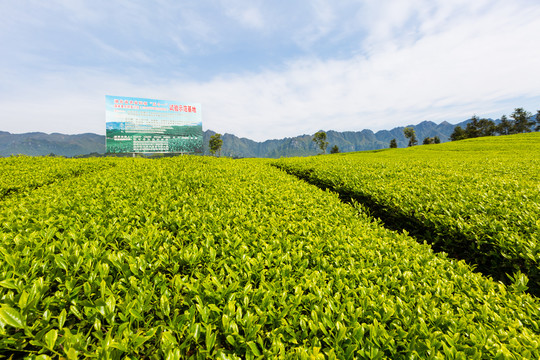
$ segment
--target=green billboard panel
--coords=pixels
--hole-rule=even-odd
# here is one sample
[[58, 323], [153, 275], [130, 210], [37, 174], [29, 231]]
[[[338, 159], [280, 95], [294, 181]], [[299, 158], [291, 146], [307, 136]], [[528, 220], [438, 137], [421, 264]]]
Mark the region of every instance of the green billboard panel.
[[187, 154], [202, 153], [203, 143], [201, 104], [162, 100], [106, 95], [106, 153], [183, 153]]

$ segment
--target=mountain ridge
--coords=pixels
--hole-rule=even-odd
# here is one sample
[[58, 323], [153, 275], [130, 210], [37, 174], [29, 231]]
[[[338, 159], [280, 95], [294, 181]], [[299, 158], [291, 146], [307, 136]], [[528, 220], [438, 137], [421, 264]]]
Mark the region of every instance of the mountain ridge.
[[[71, 135], [56, 133], [31, 132], [20, 134], [14, 134], [4, 131], [0, 131], [0, 156], [18, 155], [43, 156], [51, 154], [70, 157], [92, 154], [103, 154], [105, 150], [105, 136], [92, 133], [86, 133]], [[460, 126], [464, 127], [469, 120], [453, 125], [445, 121], [439, 124], [425, 120], [416, 125], [401, 126], [388, 130], [380, 130], [376, 132], [366, 129], [359, 131], [346, 131], [340, 132], [332, 130], [326, 131], [328, 144], [328, 149], [335, 145], [343, 152], [374, 150], [388, 148], [390, 141], [395, 138], [399, 147], [406, 147], [408, 142], [403, 133], [404, 127], [413, 127], [420, 144], [425, 137], [438, 136], [442, 142], [447, 142], [455, 126]], [[275, 158], [291, 156], [306, 156], [315, 155], [321, 151], [312, 140], [312, 135], [306, 134], [278, 139], [272, 139], [259, 142], [243, 137], [239, 137], [233, 134], [226, 133], [222, 135], [223, 143], [221, 151], [222, 156], [239, 157], [256, 157]], [[210, 154], [208, 147], [208, 141], [216, 132], [206, 129], [203, 134], [204, 154]]]

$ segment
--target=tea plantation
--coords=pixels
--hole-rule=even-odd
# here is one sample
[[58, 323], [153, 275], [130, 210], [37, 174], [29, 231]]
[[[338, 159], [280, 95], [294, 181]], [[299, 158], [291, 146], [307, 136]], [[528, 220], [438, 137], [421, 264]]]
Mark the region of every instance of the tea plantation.
[[321, 187], [335, 191], [345, 198], [359, 201], [392, 227], [405, 229], [410, 233], [420, 236], [439, 250], [444, 250], [454, 257], [464, 259], [476, 265], [478, 270], [504, 281], [514, 272], [523, 272], [529, 277], [531, 290], [538, 295], [540, 287], [540, 132], [508, 136], [479, 138], [450, 143], [403, 149], [391, 149], [380, 152], [367, 152], [334, 156], [288, 159], [282, 160], [275, 164], [286, 171]]
[[[535, 273], [538, 232], [538, 136], [521, 135], [379, 152], [274, 160], [185, 157], [154, 159], [68, 159], [16, 157], [0, 159], [0, 254], [0, 357], [38, 359], [60, 358], [139, 359], [255, 359], [262, 358], [337, 359], [493, 359], [540, 358], [540, 301], [528, 292], [528, 276]], [[433, 231], [434, 246], [454, 239], [479, 245], [479, 258], [487, 247], [508, 266], [520, 269], [506, 285], [480, 273], [458, 256], [459, 245], [449, 255], [400, 231], [392, 231], [369, 215], [373, 204], [399, 210], [408, 217], [428, 222]], [[351, 195], [370, 196], [371, 202], [346, 204], [342, 200], [344, 191]], [[286, 172], [293, 173], [341, 193], [322, 190]], [[460, 236], [446, 236], [452, 227], [460, 228]], [[504, 239], [520, 248], [506, 251]]]

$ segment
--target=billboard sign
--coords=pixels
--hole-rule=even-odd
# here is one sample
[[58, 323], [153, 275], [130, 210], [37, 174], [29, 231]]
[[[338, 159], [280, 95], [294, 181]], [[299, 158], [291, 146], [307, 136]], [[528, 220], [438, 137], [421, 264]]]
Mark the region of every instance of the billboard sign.
[[202, 153], [203, 139], [201, 108], [200, 103], [186, 103], [173, 101], [106, 95], [106, 153], [184, 153], [188, 154], [197, 153]]

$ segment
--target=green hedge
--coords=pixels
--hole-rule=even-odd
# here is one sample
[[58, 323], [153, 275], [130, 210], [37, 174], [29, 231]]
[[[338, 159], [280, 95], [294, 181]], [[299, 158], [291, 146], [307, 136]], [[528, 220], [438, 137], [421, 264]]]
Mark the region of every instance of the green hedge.
[[540, 290], [540, 138], [540, 133], [483, 138], [436, 145], [419, 146], [412, 148], [305, 158], [283, 159], [275, 164], [285, 170], [321, 187], [332, 189], [347, 198], [353, 198], [363, 203], [394, 229], [403, 228], [429, 241], [435, 248], [444, 250], [454, 257], [465, 259], [477, 265], [479, 269], [501, 280], [506, 280], [506, 273], [523, 272], [530, 278], [531, 290], [536, 294]]

